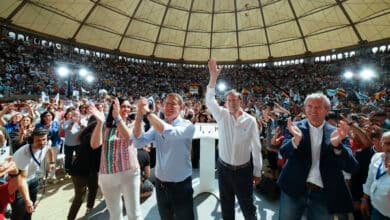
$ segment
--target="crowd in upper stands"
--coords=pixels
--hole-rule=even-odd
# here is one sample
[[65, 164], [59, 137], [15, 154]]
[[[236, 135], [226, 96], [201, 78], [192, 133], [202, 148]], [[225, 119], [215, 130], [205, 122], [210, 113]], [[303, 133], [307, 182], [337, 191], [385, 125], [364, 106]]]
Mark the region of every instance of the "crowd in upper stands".
[[[31, 134], [34, 126], [43, 120], [39, 116], [51, 112], [58, 124], [60, 132], [66, 119], [67, 108], [79, 109], [83, 120], [88, 121], [88, 115], [81, 110], [92, 101], [100, 111], [107, 112], [113, 96], [127, 97], [135, 111], [135, 103], [139, 96], [151, 97], [155, 113], [159, 113], [164, 96], [170, 92], [177, 92], [185, 98], [186, 108], [181, 115], [193, 122], [214, 122], [204, 103], [203, 95], [208, 79], [207, 67], [194, 68], [148, 63], [136, 63], [117, 58], [104, 58], [76, 53], [72, 50], [38, 45], [30, 42], [14, 40], [2, 35], [0, 41], [0, 94], [4, 97], [12, 97], [16, 95], [36, 95], [37, 99], [19, 100], [2, 103], [1, 109], [1, 126], [5, 127], [2, 132], [10, 137], [9, 143], [14, 145], [14, 151], [27, 141], [23, 136]], [[344, 118], [355, 127], [351, 135], [353, 148], [355, 152], [373, 145], [373, 139], [378, 140], [378, 129], [390, 130], [389, 77], [390, 72], [389, 51], [378, 53], [368, 53], [346, 59], [317, 63], [306, 63], [280, 67], [269, 66], [260, 68], [243, 65], [230, 68], [225, 68], [220, 78], [231, 88], [235, 88], [242, 92], [244, 99], [243, 109], [257, 118], [265, 150], [276, 153], [268, 159], [273, 161], [273, 177], [277, 179], [277, 146], [281, 144], [282, 128], [287, 117], [291, 116], [298, 120], [305, 117], [302, 111], [303, 100], [306, 94], [321, 90], [331, 97], [333, 113], [328, 118], [338, 120]], [[68, 88], [65, 80], [59, 77], [56, 71], [59, 62], [89, 67], [95, 73], [95, 82], [90, 85], [76, 78], [72, 79], [71, 90], [78, 90], [82, 93], [78, 99], [69, 100], [65, 97]], [[349, 69], [357, 71], [366, 63], [375, 69], [379, 76], [368, 83], [357, 79], [348, 80], [343, 78], [341, 73]], [[49, 96], [48, 100], [42, 100], [42, 92]], [[57, 93], [61, 95], [61, 99], [54, 99]], [[29, 120], [29, 124], [23, 124], [24, 119]], [[103, 89], [107, 90], [104, 94], [98, 92]], [[194, 93], [191, 87], [197, 88]]]

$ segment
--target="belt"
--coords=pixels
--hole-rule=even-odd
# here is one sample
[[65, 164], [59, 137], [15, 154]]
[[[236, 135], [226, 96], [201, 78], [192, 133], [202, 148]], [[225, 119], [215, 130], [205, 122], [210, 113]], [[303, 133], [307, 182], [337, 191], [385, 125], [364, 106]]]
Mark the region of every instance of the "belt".
[[240, 165], [235, 166], [224, 162], [224, 161], [219, 158], [218, 160], [221, 165], [226, 168], [230, 170], [234, 171], [244, 168], [249, 167], [251, 164], [249, 160], [247, 163]]
[[306, 182], [306, 188], [308, 191], [319, 192], [323, 190], [323, 188], [314, 184], [310, 182]]
[[156, 179], [156, 184], [157, 184], [164, 187], [170, 187], [179, 185], [185, 183], [189, 181], [191, 181], [191, 176], [188, 177], [182, 181], [178, 182], [171, 182], [163, 181], [157, 178]]

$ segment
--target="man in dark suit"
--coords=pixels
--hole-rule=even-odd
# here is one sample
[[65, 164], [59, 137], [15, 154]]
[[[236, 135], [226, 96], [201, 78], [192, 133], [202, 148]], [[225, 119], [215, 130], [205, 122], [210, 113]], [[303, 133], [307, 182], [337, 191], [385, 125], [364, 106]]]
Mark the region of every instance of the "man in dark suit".
[[325, 118], [330, 109], [330, 101], [323, 93], [314, 93], [307, 96], [304, 103], [305, 112], [307, 119], [296, 122], [294, 125], [290, 118], [287, 126], [288, 130], [280, 150], [283, 157], [287, 158], [287, 161], [281, 172], [278, 182], [281, 189], [280, 210], [279, 219], [284, 220], [300, 220], [306, 210], [308, 220], [331, 220], [334, 213], [344, 213], [353, 211], [352, 199], [343, 177], [342, 170], [352, 173], [358, 169], [358, 163], [352, 155], [351, 149], [347, 146], [343, 145], [342, 141], [347, 135], [349, 128], [346, 122], [340, 121], [337, 128], [327, 123]]
[[360, 210], [360, 206], [363, 195], [363, 185], [366, 181], [368, 173], [369, 166], [373, 155], [378, 152], [382, 152], [381, 142], [380, 141], [383, 133], [383, 129], [379, 127], [375, 127], [370, 133], [370, 137], [372, 146], [357, 151], [355, 157], [359, 164], [359, 171], [352, 175], [351, 184], [351, 191], [354, 202], [354, 207], [355, 209], [354, 214], [355, 220], [366, 219], [370, 219], [366, 216], [363, 216]]

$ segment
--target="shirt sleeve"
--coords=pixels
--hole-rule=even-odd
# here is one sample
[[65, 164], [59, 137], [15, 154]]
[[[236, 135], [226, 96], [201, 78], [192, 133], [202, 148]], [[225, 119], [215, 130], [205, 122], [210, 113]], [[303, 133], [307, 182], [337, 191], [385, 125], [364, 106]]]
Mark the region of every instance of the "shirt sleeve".
[[186, 138], [191, 138], [194, 136], [195, 130], [195, 126], [189, 121], [187, 122], [183, 122], [178, 125], [172, 126], [174, 125], [169, 124], [164, 122], [164, 126], [163, 135], [175, 137]]
[[368, 175], [366, 181], [363, 185], [363, 192], [368, 195], [371, 196], [370, 190], [371, 186], [373, 183], [374, 182], [376, 169], [375, 164], [378, 159], [378, 155], [380, 157], [381, 154], [376, 153], [372, 158], [370, 163], [369, 168]]
[[206, 104], [206, 105], [208, 108], [208, 109], [212, 114], [214, 118], [218, 121], [221, 119], [221, 112], [222, 110], [217, 102], [215, 98], [215, 88], [213, 88], [207, 87], [206, 96], [206, 100], [205, 98]]
[[131, 138], [134, 142], [134, 146], [137, 148], [142, 148], [146, 145], [154, 141], [156, 133], [155, 129], [152, 127], [146, 132], [142, 132], [140, 136], [139, 137], [135, 137], [135, 136], [132, 132], [131, 137]]
[[254, 128], [250, 130], [252, 130], [252, 151], [253, 165], [254, 167], [253, 172], [253, 176], [260, 177], [262, 176], [262, 166], [263, 164], [262, 159], [262, 155], [261, 151], [262, 147], [260, 141], [259, 135], [259, 131], [257, 126], [257, 122], [256, 124], [255, 120], [253, 124]]
[[[23, 171], [27, 171], [30, 161], [31, 158], [29, 158], [26, 156], [27, 154], [26, 150], [28, 149], [24, 147], [22, 147], [14, 153], [13, 158], [14, 161], [18, 169]], [[29, 152], [28, 154], [30, 154]]]

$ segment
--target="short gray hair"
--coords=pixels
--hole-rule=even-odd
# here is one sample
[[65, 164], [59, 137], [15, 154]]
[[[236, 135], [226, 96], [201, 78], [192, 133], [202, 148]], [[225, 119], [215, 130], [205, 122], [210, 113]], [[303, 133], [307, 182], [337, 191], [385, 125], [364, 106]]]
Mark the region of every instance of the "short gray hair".
[[331, 108], [331, 104], [329, 98], [327, 96], [320, 92], [316, 92], [316, 93], [309, 94], [305, 99], [304, 102], [304, 106], [306, 106], [308, 101], [316, 99], [321, 99], [325, 105], [325, 106], [329, 111]]

